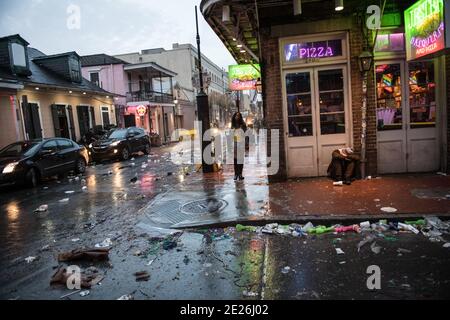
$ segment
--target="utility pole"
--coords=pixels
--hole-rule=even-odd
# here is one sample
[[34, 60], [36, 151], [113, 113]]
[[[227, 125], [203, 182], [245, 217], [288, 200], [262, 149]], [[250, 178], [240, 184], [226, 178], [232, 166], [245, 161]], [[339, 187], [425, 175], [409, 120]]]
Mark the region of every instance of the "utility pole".
[[201, 157], [202, 161], [202, 167], [203, 173], [209, 173], [213, 172], [213, 165], [205, 163], [204, 154], [205, 149], [208, 147], [209, 143], [203, 139], [203, 133], [210, 129], [210, 125], [209, 106], [208, 97], [204, 90], [203, 76], [202, 67], [202, 61], [200, 44], [200, 40], [198, 20], [197, 6], [195, 6], [196, 30], [197, 34], [196, 38], [197, 42], [198, 60], [199, 77], [200, 85], [200, 90], [197, 96], [197, 102], [198, 118], [202, 124], [202, 130], [198, 133], [202, 143]]

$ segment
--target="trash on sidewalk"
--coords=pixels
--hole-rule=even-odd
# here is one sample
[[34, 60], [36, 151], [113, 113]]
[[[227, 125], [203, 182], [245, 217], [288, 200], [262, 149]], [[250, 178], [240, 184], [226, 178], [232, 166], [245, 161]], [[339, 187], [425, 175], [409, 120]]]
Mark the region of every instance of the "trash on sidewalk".
[[28, 264], [29, 264], [33, 262], [37, 259], [37, 257], [31, 256], [28, 257], [24, 259]]
[[359, 225], [351, 225], [353, 226], [348, 226], [336, 227], [334, 231], [338, 233], [340, 233], [351, 232], [351, 231], [359, 233], [361, 232], [361, 229]]
[[344, 185], [343, 181], [336, 181], [338, 182], [333, 182], [333, 186], [343, 186]]
[[96, 248], [94, 249], [76, 249], [69, 252], [61, 253], [58, 256], [58, 262], [65, 262], [81, 260], [97, 261], [108, 260], [109, 258], [109, 248]]
[[335, 248], [337, 254], [340, 255], [345, 254], [345, 252], [340, 248]]
[[84, 290], [86, 291], [81, 291], [79, 295], [82, 297], [88, 296], [90, 293], [90, 291], [88, 290]]
[[446, 243], [442, 246], [445, 248], [450, 248], [450, 243]]
[[37, 213], [42, 212], [46, 212], [48, 209], [48, 205], [45, 204], [40, 206], [33, 212]]
[[406, 221], [403, 223], [410, 225], [418, 226], [422, 226], [426, 225], [426, 223], [425, 219], [417, 219], [419, 220], [411, 221]]
[[65, 198], [58, 201], [61, 203], [65, 203], [69, 202], [70, 199], [69, 198]]
[[257, 297], [258, 295], [258, 293], [250, 291], [244, 290], [242, 293], [244, 297]]
[[398, 211], [398, 209], [391, 207], [382, 207], [380, 210], [387, 213], [394, 213]]
[[110, 238], [106, 238], [105, 240], [100, 243], [95, 244], [95, 248], [106, 248], [111, 247], [113, 243], [112, 242]]
[[319, 227], [312, 228], [308, 230], [308, 233], [313, 234], [322, 234], [330, 232], [334, 232], [334, 228], [332, 227], [326, 228], [328, 227], [322, 226], [317, 226]]
[[[85, 289], [89, 289], [93, 286], [98, 284], [99, 282], [103, 280], [104, 276], [95, 268], [88, 268], [83, 272], [81, 272], [81, 279], [80, 284], [81, 288]], [[67, 281], [74, 273], [68, 273], [67, 268], [63, 266], [59, 266], [55, 273], [53, 275], [50, 281], [51, 286], [56, 285], [60, 285], [67, 286]]]
[[417, 229], [411, 225], [398, 222], [400, 223], [398, 223], [398, 227], [400, 230], [409, 231], [410, 231], [416, 234], [418, 234], [420, 233], [418, 229]]
[[412, 251], [407, 249], [399, 248], [397, 249], [397, 253], [402, 253], [400, 254], [407, 253], [411, 253]]
[[136, 183], [138, 179], [136, 175], [135, 177], [134, 177], [131, 179], [130, 180], [131, 183]]
[[370, 243], [375, 240], [375, 237], [373, 235], [369, 235], [364, 238], [365, 239], [359, 242], [357, 248], [359, 249], [356, 251], [360, 252], [361, 249], [365, 244]]
[[65, 194], [72, 194], [76, 192], [72, 190], [71, 190], [69, 191], [65, 191]]
[[177, 247], [177, 242], [169, 238], [163, 241], [163, 249], [166, 250], [170, 250], [176, 247]]
[[287, 266], [283, 268], [281, 272], [284, 274], [286, 274], [290, 272], [291, 270], [292, 269], [288, 266]]
[[131, 295], [123, 295], [116, 300], [134, 300], [134, 297]]
[[79, 242], [80, 240], [80, 238], [74, 238], [70, 240], [73, 242]]
[[148, 281], [150, 277], [150, 274], [146, 271], [142, 271], [134, 273], [135, 278], [136, 276], [136, 280], [137, 282], [144, 281]]

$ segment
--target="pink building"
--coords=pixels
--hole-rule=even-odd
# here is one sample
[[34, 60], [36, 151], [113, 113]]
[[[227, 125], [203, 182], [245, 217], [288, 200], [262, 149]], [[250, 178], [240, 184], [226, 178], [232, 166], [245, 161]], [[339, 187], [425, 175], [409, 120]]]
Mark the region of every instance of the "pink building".
[[105, 54], [82, 56], [82, 76], [105, 90], [120, 95], [115, 100], [116, 121], [119, 127], [127, 127], [136, 126], [144, 129], [152, 135], [159, 135], [162, 142], [170, 142], [172, 133], [176, 128], [181, 128], [182, 122], [182, 117], [178, 112], [178, 108], [174, 101], [172, 79], [177, 74], [154, 63], [129, 64], [121, 60]]

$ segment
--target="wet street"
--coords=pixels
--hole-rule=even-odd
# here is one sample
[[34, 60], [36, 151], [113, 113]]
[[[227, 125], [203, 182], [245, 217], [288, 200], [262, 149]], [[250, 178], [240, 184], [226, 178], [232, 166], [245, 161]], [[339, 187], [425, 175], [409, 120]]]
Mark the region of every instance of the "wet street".
[[[177, 166], [169, 161], [169, 148], [155, 148], [150, 156], [137, 156], [128, 162], [115, 162], [88, 168], [85, 176], [46, 181], [37, 189], [2, 189], [0, 197], [0, 299], [117, 299], [125, 294], [137, 299], [410, 299], [450, 298], [450, 255], [448, 225], [442, 222], [440, 232], [430, 236], [409, 232], [365, 230], [359, 233], [296, 234], [268, 234], [260, 230], [236, 231], [236, 221], [245, 221], [245, 225], [263, 225], [271, 202], [282, 206], [283, 198], [274, 197], [262, 172], [250, 174], [244, 182], [235, 184], [227, 171], [215, 178], [203, 178], [193, 167]], [[60, 265], [77, 265], [83, 270], [93, 270], [102, 279], [89, 289], [89, 294], [84, 296], [61, 285], [50, 286], [50, 280]], [[58, 264], [57, 254], [80, 248], [92, 248], [96, 245], [110, 247], [109, 260], [98, 262], [84, 260]], [[225, 206], [219, 214], [193, 214], [192, 209], [202, 209], [202, 203], [189, 207], [191, 200], [220, 199], [216, 206]], [[374, 265], [380, 268], [380, 289], [369, 290], [367, 268]], [[176, 228], [178, 223], [191, 228], [168, 231], [157, 227]], [[208, 227], [215, 222], [227, 223], [228, 228]], [[33, 212], [42, 205], [49, 205], [46, 212]], [[303, 204], [313, 207], [305, 198]]]

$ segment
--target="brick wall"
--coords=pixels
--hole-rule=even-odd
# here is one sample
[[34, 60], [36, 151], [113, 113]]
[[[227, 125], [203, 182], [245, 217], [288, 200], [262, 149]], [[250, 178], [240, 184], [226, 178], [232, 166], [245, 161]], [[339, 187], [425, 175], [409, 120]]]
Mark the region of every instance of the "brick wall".
[[[271, 36], [270, 28], [265, 28], [261, 30], [262, 68], [262, 72], [264, 91], [264, 106], [266, 121], [268, 129], [280, 129], [280, 169], [278, 175], [269, 178], [270, 182], [285, 180], [287, 176], [285, 149], [285, 129], [283, 128], [281, 71], [279, 53], [278, 38]], [[352, 23], [349, 31], [350, 47], [350, 68], [349, 75], [351, 79], [353, 138], [352, 144], [359, 153], [361, 147], [361, 133], [362, 126], [361, 117], [362, 95], [362, 76], [359, 70], [359, 55], [363, 51], [364, 39], [355, 19]], [[373, 72], [370, 72], [368, 81], [367, 130], [366, 146], [367, 152], [367, 164], [366, 175], [375, 175], [377, 172], [376, 108], [375, 101], [375, 85]], [[339, 31], [330, 29], [328, 32], [335, 31]]]
[[[274, 38], [270, 37], [270, 30], [266, 29], [261, 32], [262, 66], [262, 75], [264, 91], [264, 98], [263, 96], [265, 118], [268, 130], [278, 129], [280, 133], [279, 152], [280, 160], [279, 158], [280, 166], [278, 174], [268, 177], [271, 182], [286, 180], [287, 176], [285, 150], [285, 137], [283, 124], [282, 101], [282, 95], [281, 72], [279, 61], [278, 38]], [[269, 134], [269, 147], [271, 144], [271, 138]]]

